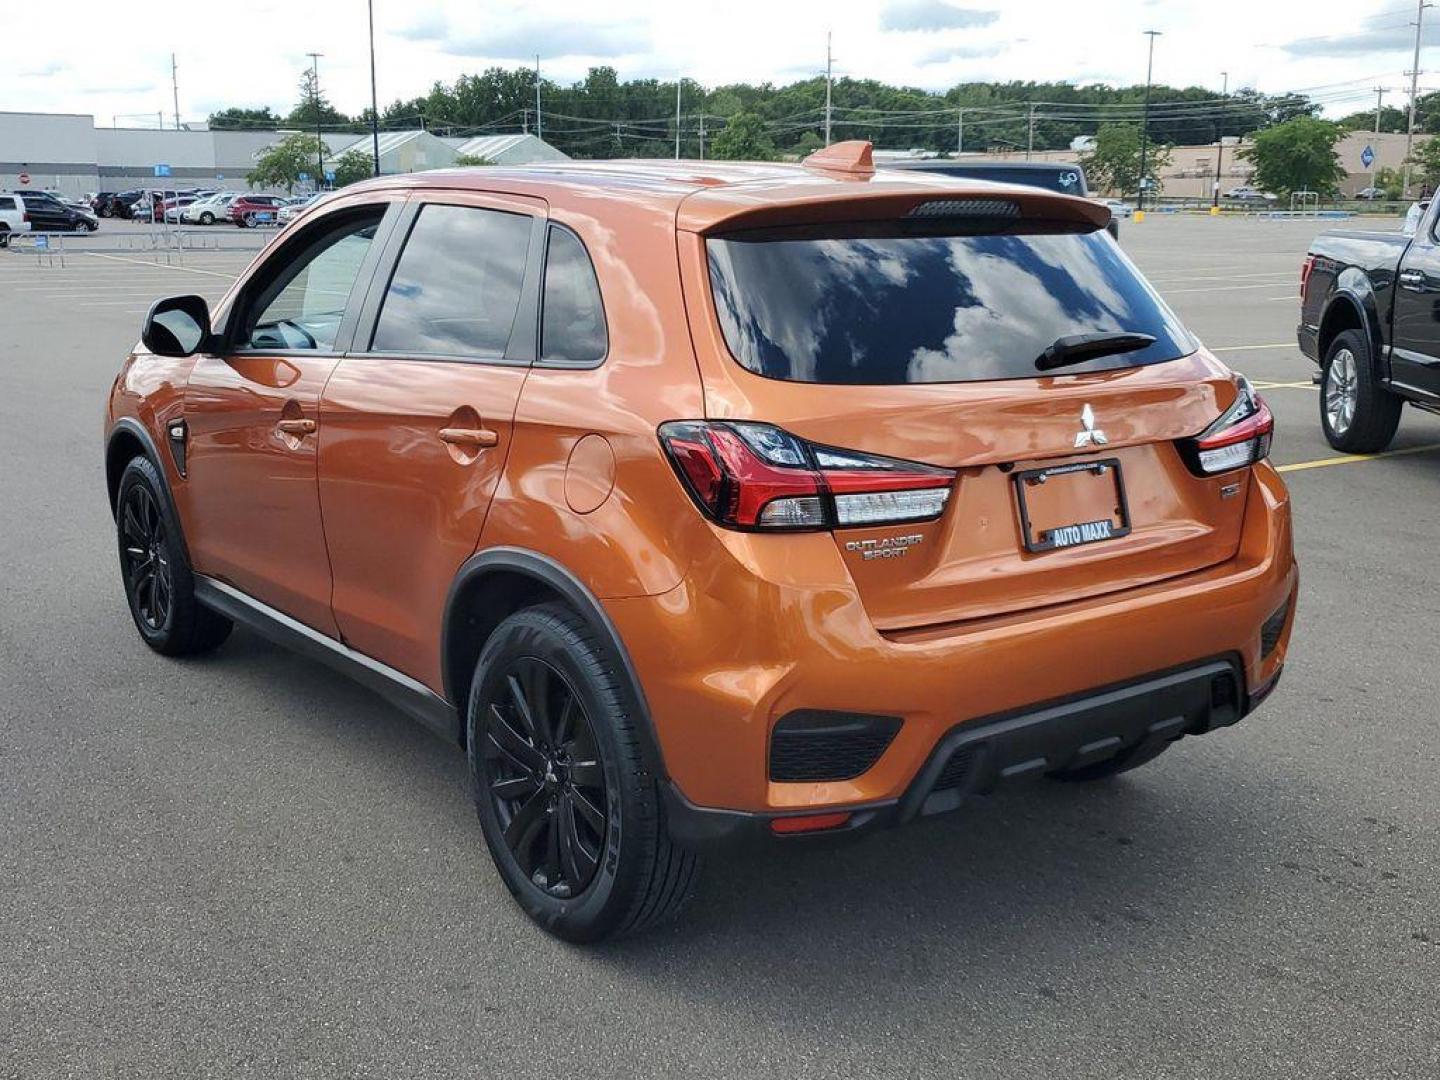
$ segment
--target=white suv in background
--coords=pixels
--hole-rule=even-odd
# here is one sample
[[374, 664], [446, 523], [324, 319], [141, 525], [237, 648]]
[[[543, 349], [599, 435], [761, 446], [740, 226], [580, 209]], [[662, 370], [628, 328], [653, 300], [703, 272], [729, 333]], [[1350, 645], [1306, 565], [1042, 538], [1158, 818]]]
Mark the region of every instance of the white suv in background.
[[31, 225], [22, 202], [18, 195], [0, 192], [0, 248], [8, 247], [12, 234], [30, 231]]
[[182, 220], [187, 223], [209, 225], [219, 221], [228, 223], [228, 207], [238, 196], [239, 192], [217, 192], [201, 198], [183, 208], [181, 212]]

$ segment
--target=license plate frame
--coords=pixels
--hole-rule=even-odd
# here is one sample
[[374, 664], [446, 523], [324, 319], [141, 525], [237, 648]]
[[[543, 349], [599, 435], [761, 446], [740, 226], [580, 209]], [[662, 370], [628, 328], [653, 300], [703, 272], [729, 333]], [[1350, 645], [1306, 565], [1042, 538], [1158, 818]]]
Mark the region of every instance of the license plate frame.
[[[1132, 525], [1122, 467], [1117, 457], [1023, 470], [1014, 474], [1013, 479], [1024, 547], [1028, 553], [1035, 554], [1078, 547], [1123, 537], [1130, 533]], [[1026, 495], [1026, 488], [1047, 482], [1052, 477], [1072, 475], [1081, 472], [1112, 473], [1119, 519], [1118, 525], [1112, 520], [1100, 520], [1069, 523], [1048, 530], [1036, 536]], [[1062, 530], [1077, 530], [1059, 536]]]

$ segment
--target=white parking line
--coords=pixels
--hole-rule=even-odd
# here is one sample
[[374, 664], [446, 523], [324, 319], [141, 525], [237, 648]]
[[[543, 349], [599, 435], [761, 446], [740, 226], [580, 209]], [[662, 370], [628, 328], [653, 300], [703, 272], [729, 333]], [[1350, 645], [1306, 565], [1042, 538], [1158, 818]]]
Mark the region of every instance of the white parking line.
[[[1190, 293], [1285, 288], [1294, 293], [1298, 287], [1295, 281], [1290, 280], [1276, 282], [1240, 284], [1176, 289], [1160, 289], [1163, 295], [1174, 295], [1184, 293]], [[1299, 300], [1297, 295], [1294, 299]]]
[[235, 274], [227, 274], [195, 267], [161, 264], [143, 260], [94, 252], [88, 252], [89, 257], [139, 265], [156, 269], [186, 272], [221, 277], [232, 281]]
[[1212, 345], [1208, 350], [1214, 353], [1237, 352], [1286, 348], [1298, 349], [1298, 345], [1294, 342], [1283, 342], [1279, 343], [1272, 343], [1245, 345], [1237, 345], [1218, 347]]

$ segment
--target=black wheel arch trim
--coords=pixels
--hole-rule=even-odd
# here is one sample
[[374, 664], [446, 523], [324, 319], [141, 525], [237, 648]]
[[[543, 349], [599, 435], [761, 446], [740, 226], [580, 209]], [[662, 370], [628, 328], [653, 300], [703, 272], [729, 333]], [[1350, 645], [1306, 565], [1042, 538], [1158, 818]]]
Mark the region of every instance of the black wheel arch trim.
[[1388, 375], [1384, 365], [1385, 347], [1380, 331], [1380, 318], [1375, 294], [1368, 278], [1360, 274], [1363, 285], [1357, 285], [1348, 280], [1338, 286], [1327, 300], [1316, 330], [1316, 362], [1323, 367], [1329, 342], [1325, 340], [1326, 325], [1341, 305], [1347, 306], [1359, 321], [1360, 329], [1370, 346], [1370, 367], [1382, 379]]
[[108, 462], [111, 450], [122, 433], [135, 438], [141, 444], [144, 454], [155, 468], [159, 476], [161, 485], [161, 495], [165, 502], [167, 511], [173, 523], [187, 562], [190, 563], [190, 555], [182, 521], [175, 504], [163, 458], [152, 436], [142, 423], [132, 417], [121, 417], [115, 421], [106, 438], [105, 452], [107, 497], [110, 502], [113, 518], [118, 514], [117, 494], [120, 476], [115, 477], [115, 486], [111, 488]]
[[595, 594], [570, 571], [553, 558], [535, 551], [514, 547], [492, 547], [475, 554], [462, 565], [453, 580], [446, 600], [441, 643], [445, 697], [463, 718], [466, 704], [459, 701], [450, 662], [455, 605], [461, 594], [484, 577], [498, 573], [518, 574], [530, 577], [558, 594], [604, 642], [616, 659], [625, 677], [622, 689], [629, 710], [638, 720], [644, 766], [661, 781], [668, 777], [653, 721], [639, 676], [617, 628]]

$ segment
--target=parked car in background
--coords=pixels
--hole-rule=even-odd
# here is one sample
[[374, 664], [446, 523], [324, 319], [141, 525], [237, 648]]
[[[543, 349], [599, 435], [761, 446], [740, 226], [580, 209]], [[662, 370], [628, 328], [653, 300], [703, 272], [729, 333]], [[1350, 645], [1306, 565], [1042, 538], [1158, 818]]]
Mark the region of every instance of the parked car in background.
[[0, 192], [0, 248], [8, 247], [14, 235], [30, 231], [31, 223], [28, 213], [20, 196], [9, 192]]
[[101, 218], [112, 216], [112, 205], [116, 192], [98, 192], [91, 198], [90, 203], [92, 210]]
[[1127, 203], [1119, 199], [1103, 199], [1104, 204], [1111, 209], [1113, 218], [1130, 218], [1133, 213], [1133, 208]]
[[197, 196], [190, 194], [182, 194], [165, 199], [163, 203], [163, 220], [172, 223], [180, 223], [185, 209], [197, 201]]
[[[1083, 167], [1074, 163], [990, 161], [962, 159], [923, 159], [925, 160], [885, 162], [883, 168], [923, 171], [949, 176], [1025, 185], [1083, 198], [1090, 198]], [[1107, 229], [1117, 240], [1119, 236], [1118, 223], [1113, 215]]]
[[287, 200], [277, 211], [277, 220], [282, 226], [287, 225], [323, 196], [324, 192], [315, 192]]
[[241, 194], [237, 192], [217, 192], [197, 199], [185, 208], [182, 214], [183, 221], [190, 224], [210, 225], [222, 220], [228, 220], [229, 207]]
[[1343, 230], [1322, 233], [1312, 242], [1301, 271], [1301, 318], [1296, 332], [1301, 351], [1318, 365], [1320, 377], [1319, 418], [1326, 440], [1336, 449], [1348, 453], [1376, 453], [1391, 444], [1406, 402], [1430, 411], [1440, 411], [1440, 342], [1435, 314], [1440, 307], [1440, 243], [1436, 239], [1440, 200], [1429, 200], [1419, 212], [1418, 227], [1407, 233]]
[[242, 194], [230, 204], [228, 215], [230, 220], [243, 229], [276, 224], [279, 211], [285, 200], [278, 195], [256, 194]]
[[1254, 187], [1242, 185], [1229, 189], [1225, 194], [1225, 198], [1241, 201], [1263, 201], [1268, 202], [1276, 200], [1276, 195], [1266, 192]]
[[[1226, 729], [1257, 709], [1281, 677], [1298, 588], [1287, 489], [1268, 459], [1273, 417], [1251, 386], [1204, 348], [1103, 233], [1107, 208], [1038, 188], [871, 167], [871, 145], [847, 141], [794, 165], [688, 161], [422, 173], [362, 182], [314, 205], [260, 255], [214, 310], [197, 294], [157, 301], [111, 385], [104, 464], [123, 590], [138, 636], [165, 657], [211, 652], [239, 621], [361, 678], [467, 752], [479, 823], [502, 882], [539, 927], [571, 941], [593, 941], [649, 926], [688, 898], [704, 851], [743, 841], [792, 844], [819, 834], [854, 836], [950, 810], [1020, 777], [1094, 781], [1144, 765], [1186, 738]], [[1166, 802], [1168, 771], [1146, 786], [1146, 813], [1183, 812], [1192, 795]], [[162, 667], [129, 657], [132, 694], [151, 694]], [[1103, 797], [1082, 815], [1096, 829], [1134, 811]], [[185, 680], [225, 678], [209, 664]]]
[[144, 191], [140, 189], [133, 189], [112, 194], [102, 206], [97, 208], [97, 215], [118, 218], [130, 218], [132, 206], [144, 196]]
[[1385, 197], [1384, 191], [1376, 187], [1365, 187], [1355, 193], [1354, 198], [1358, 200], [1367, 201], [1379, 200]]
[[31, 222], [31, 232], [94, 232], [99, 226], [98, 217], [90, 210], [69, 205], [54, 195], [46, 192], [16, 191], [9, 193], [20, 197]]

